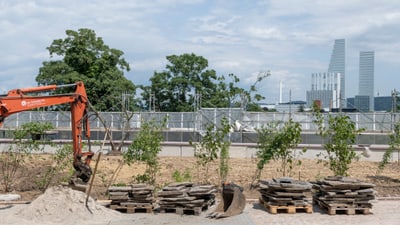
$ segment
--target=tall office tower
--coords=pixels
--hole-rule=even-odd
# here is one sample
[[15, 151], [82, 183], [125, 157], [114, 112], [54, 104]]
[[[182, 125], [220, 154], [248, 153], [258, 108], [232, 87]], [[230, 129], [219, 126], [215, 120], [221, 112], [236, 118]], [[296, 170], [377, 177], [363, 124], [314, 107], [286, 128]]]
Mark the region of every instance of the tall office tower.
[[334, 45], [332, 53], [328, 70], [329, 73], [340, 73], [340, 98], [342, 99], [341, 103], [341, 107], [345, 107], [346, 106], [345, 99], [346, 99], [345, 92], [345, 45], [345, 39], [336, 39], [334, 43]]
[[369, 96], [369, 111], [374, 111], [374, 51], [361, 51], [360, 53], [359, 64], [359, 95], [362, 96]]

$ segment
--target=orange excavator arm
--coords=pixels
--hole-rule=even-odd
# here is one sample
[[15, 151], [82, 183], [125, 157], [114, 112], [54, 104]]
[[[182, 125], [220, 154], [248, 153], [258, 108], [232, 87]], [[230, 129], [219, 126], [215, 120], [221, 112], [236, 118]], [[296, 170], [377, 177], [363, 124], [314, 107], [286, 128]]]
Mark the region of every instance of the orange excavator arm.
[[[83, 144], [83, 134], [88, 139], [90, 139], [90, 130], [87, 113], [89, 104], [85, 88], [83, 82], [76, 82], [75, 84], [59, 85], [52, 85], [10, 90], [7, 95], [0, 96], [0, 126], [1, 126], [5, 118], [12, 114], [37, 108], [70, 103], [71, 113], [71, 121], [73, 145], [74, 154], [73, 155], [73, 164], [77, 177], [81, 179], [85, 183], [89, 181], [92, 171], [89, 165], [92, 157], [94, 153], [89, 150], [89, 152], [82, 152]], [[53, 91], [64, 87], [75, 87], [75, 91], [73, 93], [53, 95], [37, 94], [32, 96], [32, 93], [41, 93]]]

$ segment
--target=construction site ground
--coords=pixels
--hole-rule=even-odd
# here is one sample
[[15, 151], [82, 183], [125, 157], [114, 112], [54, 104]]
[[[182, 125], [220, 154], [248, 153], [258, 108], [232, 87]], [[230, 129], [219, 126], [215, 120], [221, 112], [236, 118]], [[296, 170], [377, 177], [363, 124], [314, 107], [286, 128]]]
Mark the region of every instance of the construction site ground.
[[[181, 216], [173, 213], [155, 213], [157, 214], [142, 213], [111, 215], [109, 217], [93, 218], [87, 210], [87, 218], [81, 218], [81, 215], [62, 221], [52, 221], [51, 219], [35, 220], [27, 220], [11, 214], [28, 207], [27, 205], [14, 205], [13, 207], [5, 209], [0, 209], [1, 224], [8, 225], [29, 225], [37, 225], [41, 224], [46, 225], [62, 224], [99, 225], [120, 225], [143, 224], [154, 224], [175, 225], [192, 224], [205, 225], [209, 224], [222, 225], [241, 225], [245, 224], [252, 225], [272, 224], [279, 225], [333, 225], [352, 224], [375, 225], [395, 225], [399, 224], [400, 218], [400, 200], [379, 200], [374, 203], [372, 214], [366, 215], [361, 214], [353, 215], [329, 215], [315, 206], [312, 214], [302, 212], [294, 214], [281, 213], [275, 214], [268, 213], [262, 206], [257, 203], [248, 203], [243, 213], [239, 215], [227, 218], [218, 219], [218, 220], [206, 218], [206, 216], [209, 211], [203, 212], [200, 216], [186, 215]], [[63, 209], [59, 209], [61, 214]]]
[[[39, 225], [68, 224], [121, 224], [228, 224], [232, 225], [239, 224], [374, 224], [399, 224], [400, 216], [400, 164], [392, 163], [383, 170], [378, 172], [378, 162], [359, 161], [352, 163], [349, 172], [350, 176], [376, 185], [377, 198], [369, 215], [360, 214], [354, 215], [329, 215], [318, 207], [314, 205], [314, 212], [310, 214], [301, 212], [293, 214], [282, 213], [270, 214], [257, 201], [260, 195], [257, 190], [249, 188], [253, 180], [257, 161], [253, 159], [231, 159], [228, 179], [244, 187], [244, 193], [248, 202], [244, 211], [241, 215], [217, 220], [206, 218], [207, 213], [212, 212], [214, 206], [203, 212], [200, 216], [186, 215], [181, 216], [174, 213], [145, 213], [123, 214], [110, 209], [104, 209], [95, 202], [107, 199], [106, 189], [115, 170], [122, 161], [121, 156], [102, 156], [95, 178], [91, 197], [95, 199], [91, 210], [84, 206], [84, 200], [75, 193], [64, 193], [59, 191], [54, 193], [44, 193], [37, 188], [38, 181], [44, 173], [52, 164], [51, 155], [36, 155], [26, 161], [23, 168], [18, 172], [12, 192], [22, 196], [21, 201], [32, 202], [28, 204], [20, 204], [0, 205], [0, 224], [12, 225], [21, 224]], [[219, 179], [217, 170], [218, 162], [211, 163], [206, 180], [203, 171], [197, 167], [195, 157], [160, 157], [161, 171], [157, 174], [156, 189], [174, 181], [173, 175], [177, 170], [182, 174], [186, 171], [191, 177], [193, 182], [207, 182], [218, 185]], [[295, 166], [290, 176], [299, 180], [313, 181], [333, 174], [328, 167], [314, 159], [303, 159], [301, 165]], [[133, 182], [131, 177], [143, 173], [146, 166], [142, 164], [136, 163], [130, 166], [124, 165], [112, 183], [121, 185]], [[261, 174], [261, 179], [270, 179], [282, 176], [279, 162], [269, 162]], [[57, 176], [54, 180], [54, 184], [65, 178], [66, 173]], [[60, 198], [67, 195], [68, 199]], [[60, 215], [69, 216], [60, 218]], [[69, 201], [72, 206], [68, 207]], [[52, 206], [49, 202], [54, 202]]]

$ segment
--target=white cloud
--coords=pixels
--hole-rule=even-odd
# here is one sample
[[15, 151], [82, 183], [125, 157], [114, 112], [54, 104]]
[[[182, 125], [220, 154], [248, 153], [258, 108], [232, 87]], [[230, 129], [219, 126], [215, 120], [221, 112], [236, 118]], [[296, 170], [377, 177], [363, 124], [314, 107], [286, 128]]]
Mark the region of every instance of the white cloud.
[[[333, 1], [319, 0], [310, 0], [294, 1], [290, 0], [242, 2], [238, 1], [168, 0], [146, 1], [105, 1], [97, 0], [83, 1], [74, 0], [66, 1], [33, 0], [29, 1], [0, 1], [0, 48], [0, 77], [4, 88], [10, 88], [35, 85], [34, 79], [42, 61], [50, 59], [46, 48], [55, 39], [65, 37], [65, 29], [91, 28], [111, 47], [123, 50], [126, 58], [132, 65], [132, 71], [126, 74], [128, 78], [140, 83], [147, 81], [154, 71], [164, 69], [166, 62], [165, 56], [173, 54], [192, 53], [203, 56], [209, 60], [210, 68], [215, 69], [219, 75], [233, 73], [240, 77], [244, 88], [253, 82], [258, 71], [263, 70], [271, 70], [272, 76], [259, 83], [266, 87], [261, 90], [266, 97], [276, 96], [280, 80], [284, 79], [286, 87], [290, 88], [294, 99], [305, 99], [305, 92], [309, 87], [309, 74], [326, 70], [328, 65], [334, 39], [345, 38], [347, 43], [347, 50], [349, 87], [357, 86], [358, 68], [358, 51], [363, 50], [374, 50], [376, 54], [376, 81], [378, 87], [382, 83], [391, 83], [386, 89], [399, 88], [400, 80], [398, 73], [400, 57], [400, 2], [387, 0], [380, 1], [342, 0]], [[23, 77], [23, 79], [9, 79], [9, 77]]]
[[277, 40], [282, 41], [286, 40], [286, 38], [280, 30], [274, 27], [265, 28], [257, 27], [249, 27], [248, 30], [247, 29], [249, 35], [257, 38], [266, 39], [273, 39]]

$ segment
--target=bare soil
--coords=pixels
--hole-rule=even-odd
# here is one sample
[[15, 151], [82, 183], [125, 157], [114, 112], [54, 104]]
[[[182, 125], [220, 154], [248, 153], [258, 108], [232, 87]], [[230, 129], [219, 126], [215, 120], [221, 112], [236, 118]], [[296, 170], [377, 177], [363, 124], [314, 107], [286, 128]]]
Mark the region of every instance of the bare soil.
[[[350, 176], [376, 185], [375, 189], [378, 197], [400, 197], [400, 164], [396, 163], [389, 164], [383, 171], [377, 174], [378, 166], [377, 162], [358, 161], [353, 163], [349, 172]], [[116, 185], [120, 185], [132, 183], [134, 176], [144, 173], [145, 165], [137, 163], [130, 166], [126, 165], [122, 166], [120, 172], [116, 175], [116, 168], [121, 164], [122, 156], [111, 156], [103, 155], [100, 159], [98, 168], [95, 176], [94, 185], [92, 191], [92, 197], [99, 199], [107, 199], [106, 193], [106, 189], [109, 184]], [[157, 176], [156, 187], [160, 188], [168, 184], [176, 181], [173, 177], [174, 172], [178, 172], [182, 174], [186, 171], [191, 177], [191, 182], [202, 183], [210, 183], [218, 186], [220, 182], [217, 170], [218, 166], [218, 161], [211, 164], [207, 173], [196, 166], [196, 159], [191, 157], [160, 157], [160, 164], [161, 167], [160, 172]], [[38, 184], [43, 177], [46, 171], [53, 163], [50, 155], [33, 155], [18, 172], [13, 187], [13, 192], [21, 195], [23, 201], [32, 201], [42, 194], [44, 190], [39, 190]], [[259, 196], [259, 192], [250, 188], [256, 169], [257, 160], [253, 159], [229, 159], [230, 168], [228, 180], [244, 187], [245, 193], [247, 199], [257, 199]], [[289, 176], [298, 179], [312, 182], [334, 174], [322, 163], [318, 163], [318, 160], [303, 159], [301, 165], [294, 167], [293, 171]], [[278, 171], [280, 164], [279, 162], [271, 162], [265, 166], [261, 176], [262, 179], [269, 179], [282, 177], [282, 173]], [[67, 181], [71, 173], [71, 169], [53, 178], [52, 185]], [[97, 156], [95, 156], [91, 166], [95, 167]], [[0, 193], [4, 193], [3, 186], [0, 186]], [[115, 180], [111, 181], [114, 175]]]

